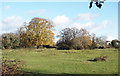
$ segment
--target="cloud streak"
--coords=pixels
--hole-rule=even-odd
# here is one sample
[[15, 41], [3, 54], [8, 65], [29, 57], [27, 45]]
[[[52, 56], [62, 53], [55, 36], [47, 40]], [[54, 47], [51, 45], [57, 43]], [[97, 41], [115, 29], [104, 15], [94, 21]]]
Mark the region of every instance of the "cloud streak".
[[71, 27], [75, 27], [79, 29], [84, 28], [89, 28], [93, 27], [94, 23], [95, 22], [91, 22], [83, 23], [84, 24], [76, 22], [74, 23], [73, 23]]
[[78, 20], [85, 21], [91, 21], [95, 18], [94, 17], [98, 16], [96, 14], [86, 13], [82, 13], [78, 14], [78, 15], [75, 19], [77, 22]]
[[102, 22], [98, 24], [94, 24], [93, 27], [89, 28], [89, 30], [91, 33], [99, 31], [104, 29], [112, 22], [108, 20], [106, 20], [102, 21]]
[[117, 39], [111, 36], [107, 36], [107, 40], [106, 38], [107, 41], [111, 41], [115, 39]]

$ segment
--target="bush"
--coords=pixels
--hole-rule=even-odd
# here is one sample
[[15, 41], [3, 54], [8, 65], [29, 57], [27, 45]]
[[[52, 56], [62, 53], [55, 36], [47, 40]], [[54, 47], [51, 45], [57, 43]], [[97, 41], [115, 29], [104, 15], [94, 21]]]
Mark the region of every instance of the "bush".
[[3, 34], [2, 37], [2, 47], [6, 49], [10, 49], [10, 48], [14, 49], [19, 47], [20, 41], [19, 40], [19, 36], [13, 33], [5, 33], [7, 34]]
[[69, 45], [68, 45], [64, 43], [60, 43], [58, 44], [57, 45], [57, 49], [62, 50], [69, 50], [70, 49]]
[[76, 38], [72, 40], [71, 49], [79, 50], [84, 48], [83, 47], [82, 43], [79, 38]]
[[20, 60], [14, 59], [16, 60], [11, 60], [6, 58], [2, 58], [2, 74], [3, 76], [12, 74], [13, 75], [18, 74], [22, 74], [23, 72], [22, 73], [23, 64]]

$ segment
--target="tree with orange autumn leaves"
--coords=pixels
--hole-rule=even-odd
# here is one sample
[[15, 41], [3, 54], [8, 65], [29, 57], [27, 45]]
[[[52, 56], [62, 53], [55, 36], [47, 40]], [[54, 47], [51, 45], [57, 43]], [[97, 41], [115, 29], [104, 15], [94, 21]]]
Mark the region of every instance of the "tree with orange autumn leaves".
[[53, 25], [51, 21], [41, 18], [36, 18], [38, 17], [34, 18], [27, 24], [25, 24], [23, 30], [24, 28], [24, 32], [25, 33], [21, 32], [23, 34], [19, 35], [22, 37], [20, 38], [24, 40], [21, 40], [24, 46], [38, 46], [36, 47], [43, 45], [50, 45], [50, 46], [54, 45], [53, 38], [54, 40], [54, 34], [52, 30], [53, 30]]

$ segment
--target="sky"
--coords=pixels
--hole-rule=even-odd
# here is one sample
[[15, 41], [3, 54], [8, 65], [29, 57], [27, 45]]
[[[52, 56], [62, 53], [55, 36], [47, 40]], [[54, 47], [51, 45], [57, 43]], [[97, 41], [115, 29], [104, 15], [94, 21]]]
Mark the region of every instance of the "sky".
[[1, 9], [0, 16], [0, 34], [5, 33], [11, 32], [15, 32], [19, 27], [23, 26], [24, 21], [25, 22], [29, 22], [32, 18], [36, 17], [48, 19], [53, 21], [54, 25], [54, 31], [53, 31], [55, 34], [55, 42], [59, 39], [56, 37], [62, 29], [69, 27], [70, 28], [75, 27], [79, 29], [83, 28], [90, 32], [90, 34], [95, 33], [97, 37], [101, 36], [105, 36], [108, 38], [106, 39], [110, 41], [113, 39], [118, 39], [118, 2], [105, 2], [100, 10], [93, 2], [93, 6], [90, 10], [89, 7], [89, 2], [2, 2], [0, 5]]
[[[89, 0], [0, 0], [2, 2], [87, 2], [91, 0]], [[120, 1], [120, 0], [106, 0], [106, 2], [116, 2]]]
[[[120, 14], [118, 14], [118, 29], [120, 29]], [[118, 30], [118, 39], [120, 42], [120, 30]], [[118, 2], [118, 12], [120, 12], [120, 2]]]

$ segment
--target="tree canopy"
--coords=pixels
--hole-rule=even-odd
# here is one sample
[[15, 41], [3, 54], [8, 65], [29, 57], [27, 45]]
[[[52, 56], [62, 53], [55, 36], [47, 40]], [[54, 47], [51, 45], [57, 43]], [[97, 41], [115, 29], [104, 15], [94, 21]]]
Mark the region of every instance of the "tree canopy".
[[32, 19], [29, 23], [24, 25], [24, 28], [25, 32], [23, 31], [24, 32], [19, 31], [21, 32], [19, 33], [23, 33], [19, 35], [23, 38], [21, 39], [24, 39], [23, 44], [24, 42], [26, 46], [35, 46], [46, 45], [50, 45], [50, 46], [54, 44], [53, 40], [54, 38], [53, 27], [54, 27], [51, 21], [49, 20], [44, 19], [42, 18], [38, 18], [36, 17]]
[[59, 36], [58, 34], [59, 39], [60, 38], [57, 43], [58, 48], [63, 49], [85, 49], [89, 47], [87, 46], [91, 46], [92, 43], [91, 40], [89, 33], [86, 29], [80, 29], [80, 30], [76, 28], [66, 28], [62, 30]]

